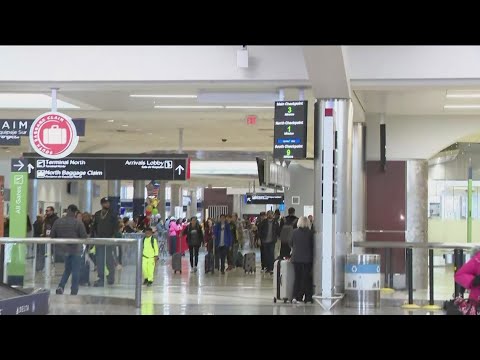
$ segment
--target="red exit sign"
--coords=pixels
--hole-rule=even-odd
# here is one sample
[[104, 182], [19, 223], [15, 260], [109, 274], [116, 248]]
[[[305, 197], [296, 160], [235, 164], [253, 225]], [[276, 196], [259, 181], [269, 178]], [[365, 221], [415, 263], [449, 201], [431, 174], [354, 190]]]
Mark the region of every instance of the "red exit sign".
[[247, 118], [247, 125], [256, 125], [257, 117], [256, 115], [248, 115]]

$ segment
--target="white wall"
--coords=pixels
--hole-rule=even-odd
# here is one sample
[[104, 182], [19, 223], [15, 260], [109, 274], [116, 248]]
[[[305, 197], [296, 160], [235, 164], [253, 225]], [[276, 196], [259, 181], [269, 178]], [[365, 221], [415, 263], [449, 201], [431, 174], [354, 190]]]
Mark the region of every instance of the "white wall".
[[[73, 204], [79, 206], [79, 194], [73, 195], [67, 193], [67, 180], [55, 180], [51, 181], [43, 180], [38, 180], [38, 201], [43, 201], [47, 203], [52, 203], [59, 202], [64, 210], [68, 205]], [[100, 199], [103, 197], [108, 195], [107, 188], [107, 181], [95, 181], [94, 184], [100, 185], [100, 196], [92, 198], [92, 208], [93, 212], [100, 210]]]
[[480, 78], [480, 47], [476, 46], [347, 46], [344, 53], [347, 59], [348, 71], [351, 80], [360, 79], [460, 79], [467, 79]]
[[303, 57], [302, 47], [298, 46], [249, 46], [249, 69], [237, 68], [236, 57], [240, 46], [0, 46], [0, 81], [201, 81], [224, 80], [302, 80], [308, 79]]
[[[297, 217], [304, 216], [304, 206], [314, 206], [314, 173], [313, 169], [308, 169], [297, 164], [292, 163], [289, 167], [291, 180], [291, 186], [289, 190], [285, 191], [285, 208], [288, 212], [288, 208], [293, 206], [296, 211], [295, 213]], [[300, 205], [292, 205], [292, 196], [300, 196]]]
[[[385, 120], [386, 126], [386, 152], [387, 160], [429, 159], [440, 151], [464, 137], [470, 135], [480, 132], [480, 122], [478, 116], [472, 116], [443, 115], [439, 116], [387, 116]], [[375, 114], [366, 114], [367, 132], [367, 160], [380, 160], [380, 122], [379, 115]]]

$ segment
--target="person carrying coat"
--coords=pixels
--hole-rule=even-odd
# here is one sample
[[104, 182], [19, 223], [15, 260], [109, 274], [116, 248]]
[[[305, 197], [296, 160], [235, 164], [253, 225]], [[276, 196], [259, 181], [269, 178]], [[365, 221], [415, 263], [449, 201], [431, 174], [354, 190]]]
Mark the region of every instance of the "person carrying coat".
[[314, 237], [313, 233], [310, 228], [310, 224], [308, 218], [301, 216], [297, 223], [297, 229], [294, 230], [289, 244], [292, 249], [291, 259], [290, 260], [294, 265], [295, 276], [294, 285], [294, 290], [292, 303], [296, 303], [302, 300], [305, 295], [304, 303], [313, 302], [313, 259]]
[[190, 258], [191, 272], [197, 272], [199, 249], [203, 241], [203, 232], [201, 227], [196, 217], [192, 217], [189, 225], [185, 229], [183, 233], [186, 235], [187, 242], [189, 250]]

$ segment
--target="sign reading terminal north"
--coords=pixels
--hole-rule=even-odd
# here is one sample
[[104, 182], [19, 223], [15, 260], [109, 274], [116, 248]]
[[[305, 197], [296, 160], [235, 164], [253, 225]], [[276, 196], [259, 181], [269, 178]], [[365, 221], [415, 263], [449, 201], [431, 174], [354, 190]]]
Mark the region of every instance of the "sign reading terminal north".
[[308, 101], [279, 101], [275, 103], [274, 128], [274, 159], [302, 159], [306, 158], [307, 127], [307, 117]]
[[92, 154], [76, 154], [64, 159], [50, 159], [31, 157], [29, 153], [28, 158], [21, 160], [21, 164], [17, 163], [12, 164], [12, 171], [22, 168], [28, 169], [28, 176], [32, 179], [44, 179], [55, 180], [55, 179], [74, 180], [176, 180], [180, 181], [188, 179], [188, 159], [186, 154], [173, 156], [169, 158], [138, 158], [133, 155], [130, 157], [119, 157], [114, 154], [107, 154], [92, 156]]

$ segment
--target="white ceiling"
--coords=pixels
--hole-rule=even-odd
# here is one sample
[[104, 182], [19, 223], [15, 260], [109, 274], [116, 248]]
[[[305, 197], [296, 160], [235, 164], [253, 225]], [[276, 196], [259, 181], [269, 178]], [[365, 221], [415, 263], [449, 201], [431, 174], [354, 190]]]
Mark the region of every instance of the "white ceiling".
[[[81, 140], [76, 152], [109, 153], [142, 153], [156, 151], [177, 151], [179, 143], [178, 129], [184, 128], [183, 150], [188, 151], [207, 151], [263, 153], [272, 151], [273, 135], [273, 109], [193, 110], [154, 109], [154, 105], [197, 105], [196, 99], [167, 99], [131, 98], [129, 94], [196, 94], [207, 91], [222, 92], [275, 92], [282, 88], [286, 89], [286, 98], [298, 98], [298, 88], [306, 88], [305, 98], [310, 101], [308, 131], [309, 145], [307, 151], [309, 158], [313, 153], [313, 98], [307, 82], [237, 82], [199, 82], [195, 83], [169, 82], [112, 82], [96, 83], [92, 82], [72, 83], [0, 83], [0, 92], [11, 92], [27, 93], [38, 92], [49, 94], [49, 87], [59, 87], [58, 98], [81, 108], [65, 110], [72, 118], [87, 118], [86, 135]], [[433, 115], [458, 114], [480, 116], [480, 110], [444, 110], [443, 105], [450, 104], [480, 102], [475, 100], [446, 99], [446, 94], [450, 89], [440, 86], [396, 86], [383, 85], [352, 88], [365, 113], [385, 113], [389, 115]], [[47, 109], [28, 110], [0, 109], [0, 119], [24, 118], [34, 118]], [[0, 158], [9, 158], [29, 151], [27, 139], [22, 139], [22, 146], [0, 150]], [[257, 125], [252, 126], [246, 125], [246, 115], [258, 115]], [[246, 177], [237, 179], [242, 183], [251, 178]], [[226, 178], [221, 180], [230, 183], [237, 180]], [[472, 134], [471, 139], [478, 140], [480, 135]], [[307, 160], [305, 166], [312, 166]]]

